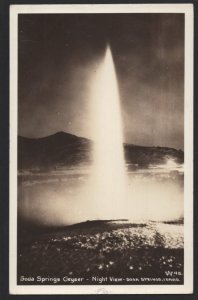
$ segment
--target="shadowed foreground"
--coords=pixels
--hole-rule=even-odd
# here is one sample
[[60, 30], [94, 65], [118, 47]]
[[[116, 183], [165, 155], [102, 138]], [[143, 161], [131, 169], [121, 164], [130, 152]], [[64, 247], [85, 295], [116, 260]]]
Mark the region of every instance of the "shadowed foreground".
[[[134, 224], [124, 220], [112, 220], [110, 221], [89, 221], [65, 227], [65, 228], [44, 229], [26, 228], [18, 239], [18, 284], [183, 284], [183, 224], [180, 222], [164, 223], [154, 222]], [[21, 280], [21, 276], [27, 277], [33, 277], [34, 281], [25, 281]], [[38, 275], [44, 278], [42, 282], [36, 280]], [[81, 278], [81, 280], [70, 280], [70, 278]], [[52, 280], [59, 277], [60, 281]], [[115, 281], [120, 277], [120, 281]], [[65, 281], [61, 279], [66, 277]]]

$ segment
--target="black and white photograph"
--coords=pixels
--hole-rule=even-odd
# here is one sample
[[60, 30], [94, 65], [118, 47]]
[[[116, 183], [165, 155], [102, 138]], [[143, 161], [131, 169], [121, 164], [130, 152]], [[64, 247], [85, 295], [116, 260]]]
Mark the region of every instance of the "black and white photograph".
[[176, 5], [165, 6], [153, 5], [138, 8], [131, 5], [91, 5], [46, 6], [39, 10], [39, 6], [13, 6], [10, 14], [11, 72], [10, 80], [11, 92], [11, 140], [10, 155], [11, 159], [10, 228], [10, 281], [13, 293], [25, 293], [48, 292], [49, 285], [52, 293], [87, 293], [100, 294], [123, 293], [140, 293], [140, 289], [150, 293], [188, 293], [192, 292], [192, 123], [193, 116], [192, 101], [192, 33], [191, 29], [193, 12], [191, 5]]

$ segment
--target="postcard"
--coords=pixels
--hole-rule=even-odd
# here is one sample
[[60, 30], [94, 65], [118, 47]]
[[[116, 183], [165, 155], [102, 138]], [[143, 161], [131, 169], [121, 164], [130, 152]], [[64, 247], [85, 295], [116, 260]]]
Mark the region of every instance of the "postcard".
[[10, 294], [184, 294], [193, 292], [193, 6], [189, 4], [127, 4], [84, 5], [11, 5], [10, 12]]

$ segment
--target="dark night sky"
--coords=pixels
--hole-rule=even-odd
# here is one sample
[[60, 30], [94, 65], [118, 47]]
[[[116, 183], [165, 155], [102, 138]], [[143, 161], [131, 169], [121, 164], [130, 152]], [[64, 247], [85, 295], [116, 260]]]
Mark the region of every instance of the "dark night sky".
[[166, 146], [183, 149], [184, 93], [184, 14], [57, 14], [40, 14], [27, 15], [19, 15], [19, 68], [18, 103], [19, 117], [18, 126], [20, 135], [30, 137], [40, 137], [49, 135], [59, 131], [64, 131], [90, 138], [91, 119], [89, 115], [90, 87], [90, 78], [93, 78], [96, 66], [103, 57], [107, 42], [110, 43], [112, 51], [118, 79], [124, 127], [125, 142], [142, 145]]

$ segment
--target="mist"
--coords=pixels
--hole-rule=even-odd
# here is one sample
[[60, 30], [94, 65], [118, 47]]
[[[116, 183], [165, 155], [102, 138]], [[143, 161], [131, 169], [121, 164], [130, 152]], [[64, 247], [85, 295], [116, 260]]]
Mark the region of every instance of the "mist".
[[106, 200], [104, 206], [104, 199], [101, 199], [101, 204], [100, 208], [93, 200], [94, 188], [90, 185], [91, 179], [86, 175], [75, 175], [65, 178], [66, 177], [50, 180], [45, 178], [37, 180], [26, 180], [19, 188], [19, 202], [18, 206], [19, 218], [38, 224], [58, 226], [62, 226], [90, 220], [121, 219], [127, 219], [133, 221], [174, 221], [183, 218], [183, 180], [181, 176], [176, 176], [173, 181], [171, 175], [165, 174], [160, 180], [160, 175], [154, 176], [151, 174], [146, 176], [142, 174], [134, 173], [128, 176], [127, 192], [124, 199], [121, 198], [122, 208], [119, 212], [114, 210], [113, 203]]

